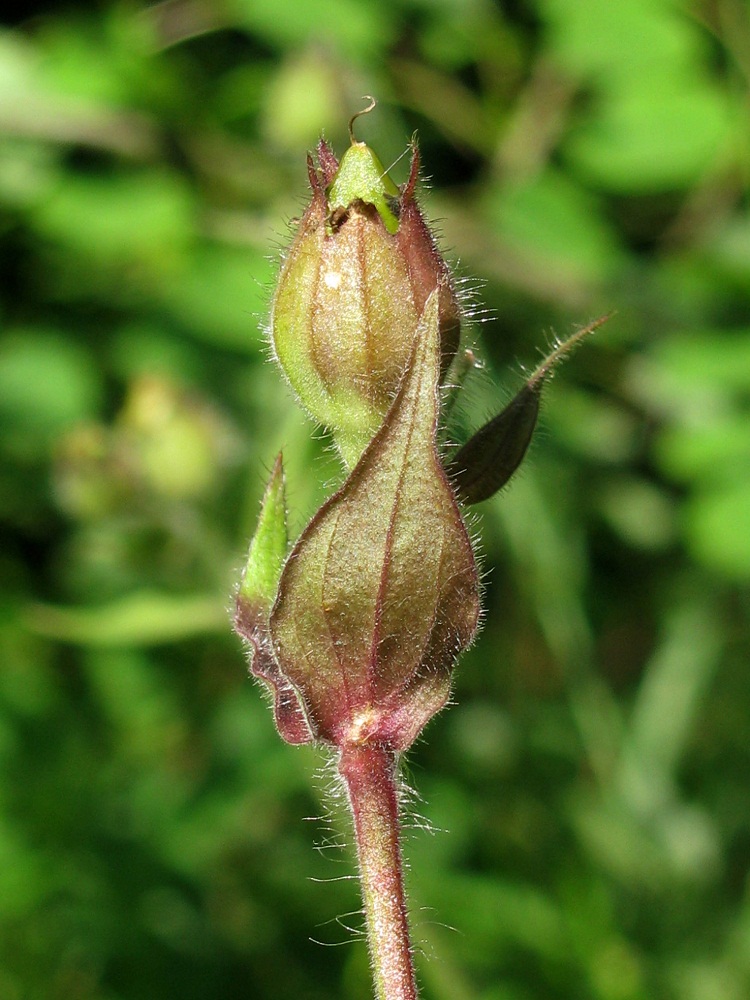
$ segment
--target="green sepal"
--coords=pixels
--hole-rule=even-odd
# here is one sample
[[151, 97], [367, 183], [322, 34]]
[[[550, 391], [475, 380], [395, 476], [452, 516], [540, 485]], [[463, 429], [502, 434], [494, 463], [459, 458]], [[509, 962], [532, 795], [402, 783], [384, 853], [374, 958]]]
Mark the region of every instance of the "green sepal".
[[239, 590], [239, 597], [255, 606], [270, 610], [276, 595], [278, 584], [288, 547], [288, 536], [284, 478], [282, 458], [280, 453], [276, 459], [261, 504], [261, 510], [255, 533], [251, 542]]
[[327, 192], [328, 209], [333, 212], [337, 209], [347, 210], [354, 201], [359, 200], [372, 205], [376, 208], [388, 232], [394, 235], [398, 230], [399, 220], [393, 209], [394, 200], [399, 198], [400, 192], [388, 175], [376, 154], [364, 142], [354, 142], [342, 157], [338, 170]]
[[295, 688], [283, 675], [273, 654], [269, 631], [269, 614], [275, 598], [281, 573], [287, 554], [288, 540], [284, 477], [281, 453], [275, 461], [264, 495], [256, 531], [251, 543], [245, 570], [236, 597], [234, 624], [235, 631], [248, 645], [250, 673], [265, 683], [272, 694], [274, 715], [278, 732], [285, 741], [293, 745], [311, 742], [315, 736]]

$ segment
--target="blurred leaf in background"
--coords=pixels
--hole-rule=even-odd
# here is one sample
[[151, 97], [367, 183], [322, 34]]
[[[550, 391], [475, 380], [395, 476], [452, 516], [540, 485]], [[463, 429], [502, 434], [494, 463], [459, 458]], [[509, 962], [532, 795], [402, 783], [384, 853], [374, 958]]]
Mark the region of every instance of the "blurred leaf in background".
[[0, 39], [0, 995], [11, 1000], [362, 998], [370, 989], [364, 947], [347, 929], [357, 904], [345, 829], [317, 751], [284, 747], [229, 631], [228, 606], [269, 466], [283, 446], [297, 532], [342, 472], [267, 360], [265, 318], [279, 250], [306, 194], [304, 156], [322, 131], [339, 150], [364, 92], [378, 96], [379, 110], [357, 127], [390, 165], [417, 129], [429, 183], [423, 198], [467, 288], [471, 341], [484, 363], [452, 428], [458, 439], [511, 396], [547, 339], [612, 308], [618, 315], [556, 378], [546, 394], [541, 433], [518, 480], [480, 510], [488, 612], [483, 635], [457, 672], [456, 705], [437, 719], [406, 765], [417, 799], [409, 808], [410, 889], [425, 1000], [744, 1000], [750, 990], [750, 676], [750, 197], [750, 13], [742, 0], [527, 0], [386, 0], [170, 0], [152, 5], [109, 0], [40, 6], [7, 18]]

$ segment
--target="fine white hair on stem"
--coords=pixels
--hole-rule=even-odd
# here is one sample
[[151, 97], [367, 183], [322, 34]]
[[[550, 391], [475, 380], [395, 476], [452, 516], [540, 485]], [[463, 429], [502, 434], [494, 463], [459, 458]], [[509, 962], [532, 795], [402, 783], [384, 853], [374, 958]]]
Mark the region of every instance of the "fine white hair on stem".
[[323, 878], [312, 876], [307, 877], [308, 881], [318, 884], [327, 884], [346, 881], [358, 881], [358, 877], [354, 873]]
[[364, 912], [362, 908], [357, 908], [331, 918], [316, 925], [318, 929], [335, 926], [342, 929], [348, 934], [344, 940], [334, 941], [325, 941], [310, 936], [309, 940], [313, 943], [325, 947], [339, 947], [351, 944], [366, 939], [366, 932], [363, 926], [353, 926], [347, 922], [347, 918], [357, 917], [364, 921]]

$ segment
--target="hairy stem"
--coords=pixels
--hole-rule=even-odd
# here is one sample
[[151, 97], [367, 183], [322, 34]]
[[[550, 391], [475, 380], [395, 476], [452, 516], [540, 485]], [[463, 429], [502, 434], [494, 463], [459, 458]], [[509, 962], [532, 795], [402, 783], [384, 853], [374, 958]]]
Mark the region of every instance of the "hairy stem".
[[339, 770], [346, 784], [353, 817], [369, 947], [377, 1000], [416, 1000], [417, 996], [404, 893], [396, 783], [396, 754], [380, 743], [344, 746], [339, 763]]

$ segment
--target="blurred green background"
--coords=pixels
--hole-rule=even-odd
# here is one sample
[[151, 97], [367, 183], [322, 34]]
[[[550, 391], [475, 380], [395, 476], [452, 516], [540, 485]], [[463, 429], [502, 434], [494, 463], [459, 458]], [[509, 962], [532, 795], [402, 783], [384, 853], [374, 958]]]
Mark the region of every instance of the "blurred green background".
[[306, 198], [305, 154], [322, 132], [343, 151], [348, 118], [371, 92], [381, 103], [356, 129], [391, 164], [417, 129], [429, 182], [423, 199], [477, 314], [467, 333], [485, 363], [458, 418], [457, 435], [475, 427], [508, 400], [551, 337], [614, 308], [618, 315], [563, 367], [547, 392], [540, 433], [516, 482], [476, 511], [486, 576], [486, 627], [457, 670], [454, 706], [434, 721], [407, 761], [409, 883], [424, 1000], [744, 1000], [750, 993], [750, 639], [750, 15], [745, 0], [191, 0], [71, 3], [19, 13], [0, 33], [0, 536], [0, 996], [5, 1000], [361, 1000], [371, 991], [346, 827], [330, 770], [319, 751], [282, 745], [229, 626], [228, 609], [271, 460], [284, 447], [295, 533], [341, 475], [336, 463], [269, 363], [264, 325], [279, 252]]

